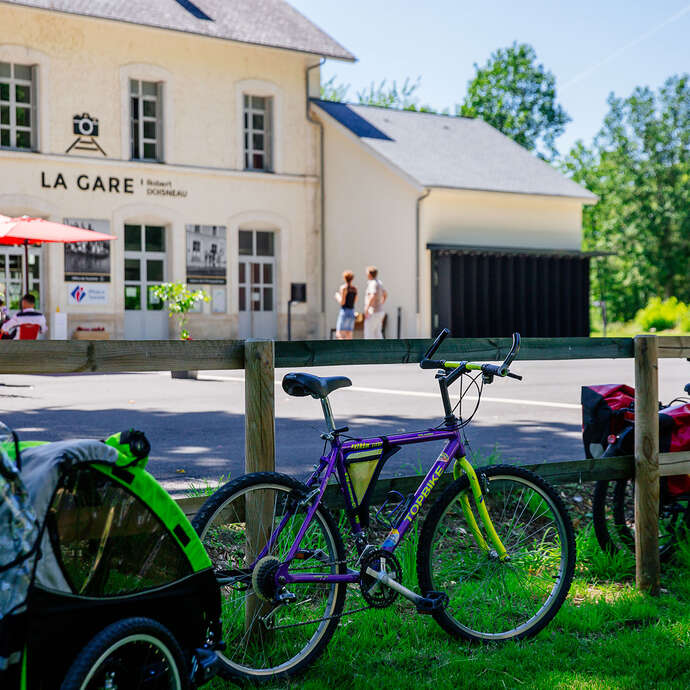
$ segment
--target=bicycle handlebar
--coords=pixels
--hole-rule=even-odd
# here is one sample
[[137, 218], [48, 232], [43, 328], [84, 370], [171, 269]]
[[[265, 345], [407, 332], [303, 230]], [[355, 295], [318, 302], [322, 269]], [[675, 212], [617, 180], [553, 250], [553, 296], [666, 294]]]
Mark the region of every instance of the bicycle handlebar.
[[[499, 365], [495, 365], [486, 363], [479, 365], [465, 361], [459, 362], [453, 362], [441, 360], [434, 360], [430, 359], [445, 339], [451, 332], [447, 329], [443, 329], [427, 351], [420, 362], [421, 369], [460, 369], [462, 374], [468, 370], [481, 370], [483, 374], [491, 376], [508, 377], [522, 381], [522, 377], [509, 371], [510, 366], [519, 351], [521, 339], [519, 333], [513, 333], [512, 338], [512, 345], [504, 361]], [[454, 375], [453, 380], [458, 377]]]

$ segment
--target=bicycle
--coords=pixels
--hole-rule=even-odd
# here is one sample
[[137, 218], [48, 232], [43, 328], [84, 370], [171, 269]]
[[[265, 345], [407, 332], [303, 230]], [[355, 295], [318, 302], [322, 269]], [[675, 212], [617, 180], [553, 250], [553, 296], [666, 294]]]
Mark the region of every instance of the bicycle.
[[[429, 614], [452, 636], [483, 642], [528, 638], [536, 634], [554, 617], [568, 593], [574, 570], [575, 546], [572, 523], [558, 494], [538, 476], [514, 466], [482, 467], [478, 475], [465, 456], [463, 428], [470, 419], [457, 418], [450, 402], [448, 387], [466, 374], [480, 391], [496, 377], [522, 378], [508, 369], [519, 349], [519, 335], [514, 333], [512, 348], [501, 365], [430, 359], [450, 332], [443, 330], [420, 361], [421, 369], [436, 369], [445, 416], [439, 426], [418, 432], [361, 439], [345, 437], [348, 427], [336, 428], [328, 395], [352, 382], [344, 376], [321, 378], [305, 373], [288, 373], [283, 379], [283, 388], [289, 395], [319, 398], [327, 427], [324, 452], [305, 485], [279, 472], [247, 474], [223, 486], [206, 501], [193, 522], [213, 562], [223, 601], [222, 626], [225, 651], [218, 651], [223, 676], [237, 680], [258, 680], [296, 675], [323, 653], [342, 616], [366, 609], [390, 606], [400, 594], [414, 604], [420, 614]], [[441, 441], [446, 445], [415, 492], [406, 497], [390, 495], [375, 517], [388, 525], [386, 539], [380, 544], [370, 544], [367, 535], [370, 499], [383, 464], [399, 447]], [[421, 528], [416, 558], [420, 594], [403, 585], [403, 572], [395, 552], [418, 517], [434, 487], [454, 460], [453, 480], [429, 510]], [[354, 544], [349, 562], [337, 522], [322, 499], [331, 478], [338, 484], [345, 507], [341, 522], [348, 522]], [[346, 587], [357, 585], [365, 606], [344, 611]], [[480, 520], [470, 506], [470, 495]]]

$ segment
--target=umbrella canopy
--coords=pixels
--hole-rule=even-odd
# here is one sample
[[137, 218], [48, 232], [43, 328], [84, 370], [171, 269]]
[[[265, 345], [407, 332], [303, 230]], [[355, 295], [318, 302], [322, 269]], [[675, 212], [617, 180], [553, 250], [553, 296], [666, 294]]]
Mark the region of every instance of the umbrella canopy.
[[28, 245], [49, 242], [59, 242], [63, 243], [97, 241], [107, 241], [115, 238], [115, 236], [75, 227], [47, 220], [25, 216], [17, 218], [10, 218], [0, 215], [0, 244], [21, 245], [25, 246], [25, 262], [24, 266], [25, 282], [25, 292], [28, 292]]
[[66, 225], [59, 223], [38, 218], [23, 217], [19, 218], [7, 218], [0, 215], [0, 244], [9, 244], [18, 245], [48, 242], [60, 242], [64, 243], [88, 241], [107, 241], [115, 238], [115, 236]]

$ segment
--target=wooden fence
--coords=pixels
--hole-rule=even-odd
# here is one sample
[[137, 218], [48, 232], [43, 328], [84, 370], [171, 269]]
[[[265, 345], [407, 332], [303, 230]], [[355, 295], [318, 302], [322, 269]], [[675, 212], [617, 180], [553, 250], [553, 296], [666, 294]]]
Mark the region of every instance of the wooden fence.
[[[214, 369], [245, 369], [245, 454], [247, 471], [270, 470], [275, 468], [274, 425], [275, 419], [274, 386], [275, 367], [314, 367], [330, 365], [417, 363], [432, 341], [423, 339], [376, 341], [189, 341], [6, 341], [0, 348], [0, 374], [53, 374]], [[635, 358], [636, 421], [634, 457], [538, 463], [526, 466], [550, 481], [559, 483], [635, 477], [636, 579], [638, 588], [654, 594], [658, 592], [660, 572], [658, 550], [659, 476], [690, 473], [690, 452], [659, 454], [657, 410], [658, 392], [658, 358], [690, 358], [690, 337], [665, 337], [642, 335], [635, 338], [595, 338], [523, 339], [518, 360], [547, 360], [619, 358]], [[437, 353], [437, 357], [478, 361], [502, 360], [511, 346], [510, 338], [482, 339], [447, 339]], [[420, 477], [399, 477], [379, 480], [374, 499], [380, 501], [391, 488], [406, 494], [420, 483]], [[189, 513], [198, 509], [199, 499], [182, 499], [183, 508]], [[329, 488], [327, 502], [338, 506], [338, 494]]]

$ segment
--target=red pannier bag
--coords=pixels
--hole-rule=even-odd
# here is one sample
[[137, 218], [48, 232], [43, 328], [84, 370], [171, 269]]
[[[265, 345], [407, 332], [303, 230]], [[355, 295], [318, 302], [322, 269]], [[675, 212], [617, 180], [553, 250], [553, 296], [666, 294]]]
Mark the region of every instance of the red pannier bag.
[[587, 458], [598, 457], [603, 453], [608, 444], [608, 437], [613, 434], [618, 435], [626, 425], [625, 411], [634, 406], [634, 389], [624, 384], [604, 384], [606, 385], [583, 386], [581, 390], [581, 400], [583, 419], [583, 442]]
[[[607, 447], [609, 435], [618, 435], [626, 426], [634, 424], [634, 389], [624, 384], [607, 384], [582, 387], [581, 400], [583, 416], [583, 440], [587, 458], [599, 457]], [[662, 408], [659, 413], [659, 440], [660, 452], [673, 452], [690, 450], [690, 402]], [[665, 477], [668, 493], [673, 496], [690, 493], [690, 474]]]
[[[690, 451], [690, 403], [684, 403], [662, 409], [659, 413], [660, 423], [660, 452]], [[690, 493], [690, 475], [667, 476], [667, 486], [669, 493], [674, 496], [681, 494]]]

